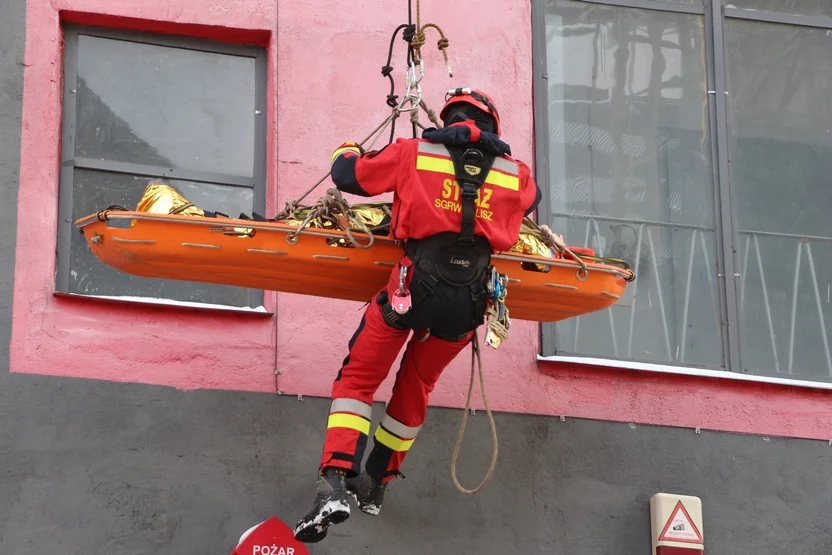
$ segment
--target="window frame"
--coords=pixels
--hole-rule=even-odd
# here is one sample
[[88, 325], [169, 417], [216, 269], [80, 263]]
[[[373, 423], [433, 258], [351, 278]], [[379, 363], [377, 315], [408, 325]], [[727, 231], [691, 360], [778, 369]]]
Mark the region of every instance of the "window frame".
[[[744, 367], [741, 348], [743, 320], [740, 305], [740, 238], [734, 217], [733, 200], [729, 168], [730, 158], [728, 112], [729, 93], [727, 86], [724, 34], [724, 21], [730, 18], [793, 26], [832, 30], [832, 18], [752, 10], [726, 7], [730, 0], [702, 0], [702, 4], [687, 4], [649, 0], [571, 0], [580, 3], [686, 14], [702, 14], [705, 35], [705, 56], [709, 118], [709, 129], [712, 155], [715, 213], [716, 272], [723, 353], [723, 364], [719, 367], [708, 367], [687, 363], [635, 361], [624, 358], [602, 357], [559, 351], [556, 323], [540, 323], [540, 360], [592, 364], [677, 373], [738, 378], [742, 376], [752, 380], [818, 387], [832, 386], [832, 377], [791, 377], [787, 374], [773, 372], [751, 372]], [[538, 220], [548, 219], [552, 213], [548, 153], [549, 149], [546, 26], [546, 0], [532, 0], [531, 12], [533, 57], [534, 139], [535, 175], [543, 193], [538, 211]]]
[[[63, 53], [62, 66], [61, 131], [60, 166], [58, 189], [58, 221], [56, 254], [55, 293], [84, 298], [114, 300], [137, 304], [153, 302], [155, 298], [148, 296], [137, 300], [76, 294], [69, 291], [70, 249], [74, 223], [72, 216], [76, 170], [91, 170], [109, 173], [145, 176], [149, 179], [175, 179], [231, 187], [250, 188], [253, 194], [253, 211], [265, 214], [267, 193], [267, 108], [268, 70], [266, 49], [258, 46], [228, 43], [212, 40], [178, 35], [126, 30], [68, 23], [62, 24]], [[255, 97], [254, 144], [252, 177], [183, 169], [176, 169], [108, 160], [99, 160], [75, 156], [76, 92], [79, 35], [188, 50], [250, 58], [254, 59], [254, 85]], [[253, 289], [248, 297], [251, 308], [195, 302], [181, 303], [188, 306], [226, 311], [231, 310], [256, 310], [264, 308], [265, 290]], [[176, 305], [179, 301], [163, 299], [162, 303]]]

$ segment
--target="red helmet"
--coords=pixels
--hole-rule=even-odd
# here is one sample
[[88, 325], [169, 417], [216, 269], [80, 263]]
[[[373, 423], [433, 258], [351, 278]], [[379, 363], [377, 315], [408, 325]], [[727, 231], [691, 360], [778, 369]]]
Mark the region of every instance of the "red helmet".
[[494, 119], [496, 127], [495, 133], [499, 136], [501, 135], [501, 126], [499, 114], [494, 103], [489, 96], [481, 91], [469, 88], [456, 88], [448, 91], [446, 95], [446, 102], [440, 113], [440, 119], [444, 120], [449, 108], [455, 104], [464, 103], [471, 105], [490, 115]]

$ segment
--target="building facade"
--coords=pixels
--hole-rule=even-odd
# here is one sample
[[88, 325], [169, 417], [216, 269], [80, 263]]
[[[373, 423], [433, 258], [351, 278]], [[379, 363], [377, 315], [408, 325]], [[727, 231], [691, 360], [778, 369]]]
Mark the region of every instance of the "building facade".
[[[428, 31], [423, 88], [427, 105], [438, 109], [447, 88], [472, 85], [490, 92], [501, 111], [505, 139], [532, 168], [545, 196], [537, 217], [575, 244], [627, 261], [638, 277], [615, 308], [556, 324], [514, 321], [508, 342], [484, 355], [489, 406], [496, 412], [501, 454], [495, 477], [473, 498], [457, 493], [447, 471], [467, 390], [470, 360], [466, 352], [448, 369], [432, 396], [428, 420], [377, 520], [358, 515], [312, 552], [424, 552], [647, 553], [650, 548], [649, 498], [660, 491], [702, 498], [706, 550], [724, 553], [830, 553], [832, 532], [828, 519], [832, 463], [832, 302], [832, 191], [826, 183], [832, 146], [829, 82], [832, 9], [820, 0], [795, 3], [785, 0], [535, 0], [515, 3], [422, 1], [421, 20], [438, 24], [449, 37], [450, 77]], [[12, 0], [0, 6], [0, 211], [0, 323], [9, 340], [1, 410], [6, 420], [2, 552], [228, 553], [243, 530], [273, 514], [291, 525], [309, 505], [328, 408], [326, 399], [363, 308], [359, 303], [124, 275], [95, 260], [72, 222], [109, 205], [136, 206], [147, 181], [161, 177], [203, 209], [273, 215], [327, 172], [331, 151], [345, 140], [360, 140], [388, 115], [389, 82], [382, 75], [392, 31], [408, 19], [408, 4], [322, 0], [303, 5], [271, 0], [176, 1]], [[472, 486], [487, 468], [491, 445], [481, 399], [477, 394], [458, 473], [464, 485]], [[397, 38], [392, 62], [398, 95], [403, 89], [405, 45]], [[394, 371], [376, 400], [388, 400]], [[397, 135], [411, 131], [401, 118]]]

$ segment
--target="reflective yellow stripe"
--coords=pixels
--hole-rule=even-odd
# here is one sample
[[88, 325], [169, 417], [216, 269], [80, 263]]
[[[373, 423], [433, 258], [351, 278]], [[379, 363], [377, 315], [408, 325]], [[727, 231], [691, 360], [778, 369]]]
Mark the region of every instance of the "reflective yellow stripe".
[[[444, 145], [426, 142], [419, 142], [418, 147], [418, 152], [428, 154], [437, 155], [451, 160], [451, 155], [449, 150]], [[500, 157], [496, 157], [493, 162], [492, 168], [513, 176], [519, 176], [519, 167], [517, 162]]]
[[415, 439], [403, 440], [393, 435], [380, 426], [376, 430], [374, 438], [381, 444], [395, 451], [403, 452], [409, 450]]
[[360, 154], [360, 150], [356, 147], [344, 147], [336, 150], [333, 154], [331, 158], [331, 163], [341, 154], [346, 151], [352, 151], [356, 153], [356, 154]]
[[[455, 176], [454, 166], [452, 160], [428, 156], [417, 156], [416, 168], [419, 170], [435, 172]], [[499, 187], [515, 191], [519, 191], [519, 177], [491, 170], [486, 178], [485, 183]]]
[[495, 186], [515, 191], [519, 191], [519, 178], [515, 176], [511, 176], [500, 172], [490, 171], [485, 181], [485, 183], [494, 185]]
[[416, 163], [417, 170], [429, 171], [448, 174], [453, 176], [455, 173], [452, 160], [448, 159], [428, 156], [421, 156], [417, 156], [417, 165]]
[[366, 435], [369, 435], [370, 427], [370, 421], [352, 414], [340, 413], [331, 414], [328, 419], [328, 428], [347, 428], [356, 430]]

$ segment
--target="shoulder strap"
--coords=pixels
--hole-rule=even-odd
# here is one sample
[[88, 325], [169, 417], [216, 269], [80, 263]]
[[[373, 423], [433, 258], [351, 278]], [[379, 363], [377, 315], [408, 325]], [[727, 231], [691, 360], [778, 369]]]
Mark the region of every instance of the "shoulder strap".
[[448, 149], [453, 162], [456, 179], [462, 189], [462, 222], [461, 229], [457, 242], [471, 246], [474, 241], [475, 214], [476, 210], [475, 203], [477, 192], [484, 182], [494, 162], [495, 155], [485, 152], [473, 146], [465, 145], [449, 145]]

